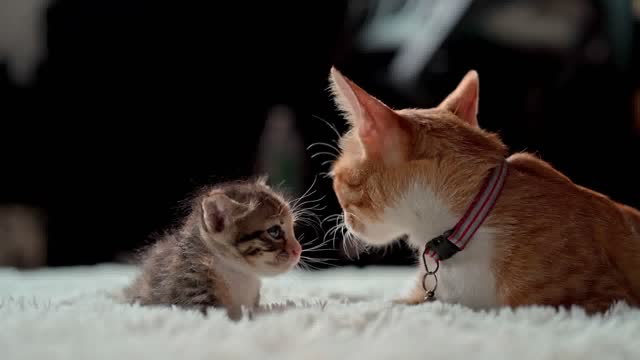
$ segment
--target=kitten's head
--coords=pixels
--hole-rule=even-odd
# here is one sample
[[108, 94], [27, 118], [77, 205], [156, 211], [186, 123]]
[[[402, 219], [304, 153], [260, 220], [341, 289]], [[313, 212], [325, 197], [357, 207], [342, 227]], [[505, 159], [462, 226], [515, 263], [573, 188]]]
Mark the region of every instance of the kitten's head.
[[[415, 208], [415, 199], [410, 199], [409, 190], [418, 187], [427, 189], [455, 211], [462, 211], [470, 194], [479, 187], [488, 170], [504, 159], [507, 149], [497, 136], [479, 129], [477, 120], [479, 85], [478, 75], [474, 70], [467, 73], [455, 90], [435, 108], [394, 110], [372, 96], [333, 68], [331, 72], [331, 83], [335, 102], [342, 111], [350, 124], [350, 129], [340, 140], [341, 152], [332, 167], [333, 187], [344, 213], [344, 220], [349, 230], [362, 240], [372, 245], [385, 245], [405, 234], [407, 230], [396, 210], [400, 207]], [[402, 214], [412, 214], [410, 209]], [[433, 206], [431, 203], [419, 206]]]
[[209, 247], [224, 252], [224, 256], [231, 257], [235, 262], [257, 274], [265, 276], [275, 275], [288, 271], [299, 262], [302, 249], [294, 234], [294, 221], [291, 210], [287, 202], [267, 185], [263, 178], [255, 182], [239, 182], [220, 185], [206, 192], [198, 201], [200, 220], [200, 234]]

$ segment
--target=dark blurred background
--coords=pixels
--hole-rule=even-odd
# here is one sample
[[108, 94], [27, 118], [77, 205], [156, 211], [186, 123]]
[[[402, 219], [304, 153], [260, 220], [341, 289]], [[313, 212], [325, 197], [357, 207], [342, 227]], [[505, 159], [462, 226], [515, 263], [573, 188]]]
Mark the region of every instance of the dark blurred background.
[[[316, 212], [321, 219], [340, 212], [329, 179], [317, 175], [327, 171], [330, 154], [311, 155], [324, 149], [315, 142], [330, 142], [337, 137], [324, 120], [343, 132], [345, 125], [334, 109], [326, 85], [331, 64], [393, 107], [423, 107], [437, 105], [471, 67], [480, 72], [480, 124], [486, 129], [499, 132], [512, 151], [534, 151], [579, 183], [605, 193], [617, 200], [640, 208], [638, 160], [640, 153], [640, 65], [638, 33], [640, 1], [606, 0], [503, 1], [421, 0], [267, 2], [100, 0], [4, 0], [0, 8], [0, 265], [24, 267], [76, 265], [128, 260], [128, 255], [180, 219], [180, 203], [201, 185], [265, 172], [295, 197], [313, 186], [311, 200], [325, 196]], [[329, 266], [411, 263], [409, 251], [401, 246], [357, 256], [338, 238], [313, 255], [332, 259]], [[297, 230], [309, 242], [316, 237], [314, 228], [302, 226]]]

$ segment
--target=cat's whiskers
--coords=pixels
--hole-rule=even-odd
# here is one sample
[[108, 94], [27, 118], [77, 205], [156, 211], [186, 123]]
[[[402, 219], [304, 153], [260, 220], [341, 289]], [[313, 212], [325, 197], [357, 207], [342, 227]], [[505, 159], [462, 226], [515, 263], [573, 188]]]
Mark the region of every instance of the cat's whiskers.
[[311, 244], [318, 239], [317, 237], [313, 239], [308, 241], [304, 241], [305, 235], [306, 234], [302, 234], [298, 239], [299, 242], [303, 248], [302, 251], [304, 252], [306, 248], [305, 247], [310, 244]]
[[342, 223], [341, 218], [344, 216], [341, 214], [335, 214], [337, 215], [330, 216], [325, 219], [325, 221], [331, 218], [332, 219], [336, 218], [335, 219], [335, 225], [331, 227], [327, 233], [325, 233], [325, 239], [327, 236], [331, 236], [333, 233], [333, 237], [332, 241], [334, 249], [335, 247], [335, 242], [337, 234], [337, 230], [338, 232]]
[[[326, 239], [332, 235], [330, 234], [334, 231], [334, 227], [330, 227], [328, 231], [326, 231], [323, 237], [323, 240], [328, 240]], [[321, 225], [322, 225], [330, 218], [336, 217], [333, 215], [324, 219], [321, 223]], [[335, 246], [334, 247], [335, 249]]]
[[318, 202], [324, 199], [324, 196], [320, 198], [299, 203], [292, 206], [292, 211], [293, 217], [295, 221], [301, 220], [305, 220], [314, 221], [319, 225], [321, 224], [320, 217], [313, 211], [320, 211], [325, 210], [326, 206], [319, 204], [312, 205], [305, 208], [304, 205]]
[[318, 223], [316, 220], [315, 222], [313, 218], [302, 217], [298, 217], [295, 222], [296, 224], [300, 224], [314, 228], [316, 231], [317, 229]]
[[344, 221], [342, 221], [339, 225], [341, 233], [343, 250], [347, 257], [351, 259], [349, 252], [348, 246], [349, 244], [349, 239], [347, 235], [344, 234], [348, 234], [348, 230]]
[[[326, 120], [316, 115], [313, 115], [311, 116], [321, 121], [325, 124], [334, 132], [338, 139], [341, 137], [341, 136], [335, 125], [330, 123]], [[337, 140], [334, 139], [333, 142], [337, 144]]]
[[329, 164], [333, 163], [335, 159], [331, 159], [329, 160], [323, 161], [321, 164], [321, 166], [327, 166], [325, 165]]
[[294, 222], [308, 227], [312, 229], [318, 238], [320, 231], [321, 233], [322, 224], [318, 215], [313, 213], [311, 209], [317, 210], [323, 208], [313, 207], [310, 208], [297, 210], [294, 214]]
[[324, 151], [319, 151], [321, 152], [317, 152], [311, 155], [311, 158], [314, 158], [320, 155], [328, 155], [332, 156], [332, 160], [334, 160], [336, 159], [338, 155], [333, 153]]
[[[323, 251], [320, 248], [330, 242], [330, 240], [323, 240], [322, 242], [311, 247], [303, 248], [302, 253], [316, 251]], [[317, 240], [317, 238], [311, 241], [306, 244], [305, 245], [313, 243], [313, 241]]]
[[315, 190], [311, 191], [315, 185], [317, 180], [317, 176], [316, 176], [307, 190], [299, 197], [290, 201], [289, 203], [291, 208], [295, 209], [299, 202], [303, 200], [309, 196], [313, 195], [314, 192], [315, 194]]
[[[323, 167], [334, 162], [342, 152], [338, 143], [338, 141], [341, 137], [341, 135], [335, 126], [324, 119], [315, 115], [311, 115], [315, 118], [321, 121], [329, 127], [337, 137], [331, 141], [334, 145], [324, 142], [318, 142], [310, 145], [307, 149], [308, 150], [315, 146], [324, 146], [335, 152], [335, 154], [327, 152], [322, 152], [311, 155], [311, 159], [319, 155], [331, 155], [332, 158], [321, 163], [321, 167]], [[326, 179], [332, 178], [332, 173], [330, 170], [326, 172], [321, 172], [317, 174]]]
[[310, 217], [320, 221], [318, 215], [312, 211], [321, 211], [327, 208], [325, 206], [320, 204], [316, 204], [305, 208], [303, 205], [316, 203], [323, 200], [325, 196], [320, 197], [322, 198], [310, 200], [295, 205], [292, 211], [294, 215], [294, 218]]
[[309, 150], [315, 146], [325, 146], [332, 150], [333, 150], [337, 153], [336, 154], [340, 153], [339, 149], [337, 147], [327, 143], [323, 142], [317, 142], [308, 146], [306, 149]]
[[[356, 235], [349, 229], [344, 221], [344, 214], [341, 218], [342, 222], [341, 227], [342, 231], [343, 243], [343, 248], [348, 257], [351, 258], [348, 253], [349, 253], [347, 246], [351, 247], [356, 253], [356, 259], [359, 258], [361, 253], [367, 253], [370, 247], [358, 239]], [[356, 220], [361, 222], [361, 220], [358, 216], [351, 212], [345, 212], [346, 214], [355, 218]]]
[[[306, 204], [315, 203], [322, 201], [326, 196], [326, 195], [323, 196], [317, 199], [306, 200], [306, 201], [300, 203], [296, 203], [294, 206], [295, 209], [300, 208], [304, 205]], [[315, 191], [308, 195], [309, 196], [314, 195]], [[316, 207], [318, 205], [317, 203]]]
[[326, 249], [321, 248], [327, 243], [326, 241], [319, 244], [314, 245], [314, 246], [303, 250], [302, 252], [303, 254], [306, 253], [322, 251], [326, 251]]
[[327, 216], [323, 221], [322, 219], [322, 224], [324, 224], [324, 223], [332, 220], [340, 216], [341, 216], [340, 212], [339, 214], [335, 214]]
[[321, 211], [327, 208], [319, 203], [325, 198], [325, 196], [315, 199], [309, 198], [317, 192], [313, 189], [317, 181], [317, 176], [316, 176], [307, 190], [299, 197], [288, 202], [291, 210], [294, 221], [294, 223], [298, 223], [312, 228], [317, 236], [321, 230], [322, 224], [320, 218], [314, 211]]

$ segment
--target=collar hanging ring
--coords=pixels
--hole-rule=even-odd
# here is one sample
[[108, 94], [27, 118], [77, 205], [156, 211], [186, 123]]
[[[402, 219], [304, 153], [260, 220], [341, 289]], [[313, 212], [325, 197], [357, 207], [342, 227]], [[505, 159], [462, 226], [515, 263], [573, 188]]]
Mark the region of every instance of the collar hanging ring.
[[[426, 293], [425, 297], [425, 301], [431, 301], [435, 300], [435, 292], [437, 288], [438, 284], [438, 279], [436, 274], [439, 268], [439, 261], [436, 261], [436, 268], [433, 270], [429, 270], [426, 260], [426, 252], [423, 252], [423, 262], [425, 269], [425, 273], [422, 280], [422, 287]], [[431, 275], [434, 279], [434, 285], [430, 290], [427, 286], [427, 278]]]
[[[438, 279], [436, 275], [437, 274], [425, 274], [423, 277], [422, 283], [423, 289], [427, 292], [435, 292], [436, 288], [437, 290], [438, 283]], [[427, 277], [429, 276], [433, 276], [434, 280], [435, 281], [433, 286], [431, 289], [427, 288], [426, 283]]]
[[439, 261], [436, 261], [436, 268], [432, 271], [430, 271], [427, 264], [426, 256], [426, 251], [422, 253], [423, 263], [426, 273], [426, 275], [435, 275], [439, 268]]
[[[438, 284], [438, 279], [435, 273], [429, 274], [424, 273], [426, 274], [423, 276], [422, 285], [425, 292], [426, 292], [424, 300], [427, 301], [434, 301], [435, 299], [435, 292], [437, 288]], [[428, 290], [426, 282], [428, 276], [433, 276], [434, 280], [434, 284], [432, 288]]]

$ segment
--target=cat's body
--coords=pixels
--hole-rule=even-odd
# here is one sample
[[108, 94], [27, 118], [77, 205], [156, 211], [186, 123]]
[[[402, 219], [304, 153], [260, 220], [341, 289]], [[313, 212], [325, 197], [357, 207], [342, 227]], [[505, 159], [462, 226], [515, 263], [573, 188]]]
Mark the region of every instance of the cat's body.
[[[501, 203], [497, 204], [492, 217], [487, 220], [488, 225], [500, 229], [496, 249], [495, 269], [501, 302], [516, 305], [541, 303], [566, 305], [577, 304], [584, 306], [589, 311], [606, 310], [614, 300], [622, 300], [635, 305], [640, 304], [640, 235], [637, 230], [640, 220], [638, 212], [626, 206], [622, 206], [603, 195], [578, 185], [539, 159], [527, 154], [517, 154], [509, 158], [511, 171]], [[543, 271], [530, 273], [536, 267]]]
[[[334, 70], [332, 78], [337, 102], [352, 123], [352, 130], [341, 139], [342, 152], [332, 168], [334, 188], [345, 214], [346, 223], [350, 231], [369, 244], [385, 245], [405, 233], [412, 246], [422, 253], [427, 242], [456, 225], [481, 189], [488, 173], [506, 159], [508, 172], [502, 191], [490, 213], [465, 248], [450, 258], [439, 262], [436, 299], [477, 308], [527, 305], [582, 306], [589, 312], [605, 311], [614, 301], [625, 301], [630, 304], [640, 304], [640, 216], [637, 210], [618, 204], [604, 196], [577, 185], [545, 162], [529, 154], [514, 154], [507, 158], [507, 147], [494, 135], [480, 129], [477, 123], [478, 81], [476, 72], [470, 72], [452, 94], [438, 108], [392, 110]], [[415, 304], [424, 301], [426, 293], [421, 283], [425, 269], [420, 263], [414, 292], [400, 301]], [[429, 269], [437, 266], [432, 258], [426, 256]]]
[[[528, 154], [516, 154], [508, 158], [509, 174], [501, 200], [464, 250], [439, 264], [438, 298], [444, 301], [461, 304], [474, 308], [487, 308], [507, 304], [511, 305], [546, 304], [563, 305], [580, 304], [588, 310], [603, 310], [610, 307], [612, 297], [635, 304], [640, 298], [640, 238], [637, 230], [640, 220], [637, 211], [615, 203], [601, 195], [576, 185], [538, 159]], [[446, 201], [441, 200], [426, 187], [414, 189], [407, 196], [419, 214], [414, 219], [414, 225], [408, 227], [409, 239], [413, 246], [423, 251], [425, 242], [443, 233], [460, 219], [463, 208], [449, 209]], [[418, 283], [411, 297], [411, 303], [423, 302], [425, 294], [421, 283], [424, 272], [421, 266]], [[427, 256], [427, 264], [430, 269], [436, 268], [435, 261]], [[564, 226], [548, 226], [560, 223]], [[615, 239], [611, 234], [619, 234]]]
[[242, 308], [252, 309], [260, 304], [260, 276], [275, 275], [286, 271], [298, 263], [301, 248], [293, 233], [293, 218], [287, 203], [260, 181], [254, 184], [234, 184], [215, 187], [194, 201], [193, 210], [182, 227], [166, 235], [144, 252], [141, 274], [126, 291], [129, 300], [144, 305], [173, 305], [205, 311], [210, 307], [225, 308], [230, 318], [237, 319], [241, 317]]

